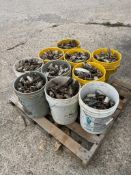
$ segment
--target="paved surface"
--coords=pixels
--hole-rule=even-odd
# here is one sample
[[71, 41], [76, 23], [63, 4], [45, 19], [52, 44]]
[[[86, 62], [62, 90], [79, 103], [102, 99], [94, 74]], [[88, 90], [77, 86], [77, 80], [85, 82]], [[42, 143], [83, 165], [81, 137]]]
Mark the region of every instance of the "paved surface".
[[[119, 78], [124, 79], [125, 82], [131, 82], [130, 78], [131, 72], [131, 27], [126, 27], [127, 23], [131, 25], [131, 4], [129, 0], [125, 2], [121, 0], [114, 0], [108, 1], [104, 0], [98, 1], [99, 0], [90, 1], [86, 0], [80, 1], [67, 0], [63, 1], [43, 0], [36, 1], [0, 0], [0, 67], [1, 72], [0, 77], [1, 82], [0, 87], [0, 169], [0, 175], [73, 175], [127, 175], [131, 175], [131, 124], [130, 115], [131, 111], [130, 107], [131, 103], [127, 106], [126, 110], [118, 120], [94, 157], [87, 168], [85, 169], [81, 166], [80, 161], [71, 153], [65, 149], [62, 153], [58, 153], [54, 152], [54, 139], [50, 138], [36, 126], [29, 123], [28, 127], [24, 127], [23, 122], [18, 112], [8, 104], [8, 100], [13, 91], [12, 86], [15, 76], [13, 72], [12, 67], [15, 61], [28, 56], [37, 56], [39, 50], [42, 48], [56, 45], [56, 41], [65, 37], [69, 37], [78, 38], [81, 42], [83, 47], [92, 51], [97, 48], [102, 47], [108, 47], [115, 48], [121, 51], [123, 55], [122, 65], [116, 75]], [[107, 27], [102, 24], [107, 22], [114, 23], [120, 22], [124, 26], [118, 27]], [[55, 23], [58, 27], [52, 27]], [[98, 23], [92, 25], [88, 23]]]

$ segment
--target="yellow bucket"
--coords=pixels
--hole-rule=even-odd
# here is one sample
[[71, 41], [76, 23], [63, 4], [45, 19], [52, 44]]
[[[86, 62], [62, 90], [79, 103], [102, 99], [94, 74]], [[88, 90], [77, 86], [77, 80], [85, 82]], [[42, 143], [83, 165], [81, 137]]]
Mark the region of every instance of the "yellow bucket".
[[57, 46], [59, 49], [59, 44], [68, 43], [73, 40], [76, 42], [77, 46], [73, 48], [69, 49], [64, 49], [60, 48], [64, 51], [64, 53], [68, 51], [69, 50], [76, 48], [80, 48], [80, 41], [79, 40], [67, 38], [66, 40], [66, 38], [57, 42]]
[[58, 52], [62, 53], [62, 55], [59, 59], [59, 60], [63, 60], [64, 58], [64, 54], [63, 50], [57, 47], [48, 47], [50, 48], [46, 48], [40, 51], [38, 55], [39, 58], [42, 59], [44, 63], [46, 63], [50, 61], [51, 61], [53, 60], [45, 59], [44, 61], [41, 57], [42, 55], [51, 50], [52, 51], [60, 51]]
[[88, 53], [90, 56], [88, 60], [84, 62], [89, 62], [90, 62], [92, 58], [90, 51], [80, 48], [75, 48], [77, 49], [71, 49], [66, 52], [64, 56], [64, 60], [65, 60], [69, 63], [70, 63], [72, 67], [73, 67], [78, 64], [83, 62], [84, 61], [82, 61], [78, 63], [72, 62], [66, 59], [66, 54], [72, 54], [76, 52], [81, 52]]
[[108, 80], [112, 74], [116, 72], [118, 67], [120, 67], [120, 65], [122, 57], [121, 53], [119, 51], [112, 49], [110, 49], [113, 55], [114, 53], [117, 57], [117, 61], [110, 63], [98, 61], [94, 56], [98, 54], [98, 55], [102, 52], [108, 53], [107, 52], [110, 50], [107, 48], [100, 48], [96, 50], [92, 53], [92, 61], [100, 64], [103, 65], [106, 70], [106, 81], [108, 81]]
[[84, 65], [84, 63], [80, 63], [73, 67], [72, 73], [72, 77], [78, 81], [79, 81], [80, 84], [83, 85], [90, 82], [95, 81], [103, 81], [104, 83], [105, 79], [106, 71], [104, 67], [101, 65], [97, 63], [93, 62], [88, 62], [88, 65], [89, 63], [92, 67], [93, 66], [101, 71], [103, 75], [102, 74], [102, 78], [101, 76], [98, 80], [84, 80], [75, 75], [74, 70], [75, 72], [75, 68], [82, 68]]

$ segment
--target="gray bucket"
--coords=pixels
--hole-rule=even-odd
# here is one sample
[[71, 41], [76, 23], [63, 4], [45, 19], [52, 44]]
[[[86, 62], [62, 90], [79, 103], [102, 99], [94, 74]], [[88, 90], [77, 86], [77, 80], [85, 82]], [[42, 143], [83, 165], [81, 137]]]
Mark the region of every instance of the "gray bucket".
[[[61, 76], [71, 76], [71, 67], [69, 63], [65, 61], [61, 60], [53, 60], [55, 61], [51, 61], [42, 66], [41, 72], [46, 76], [46, 74], [45, 74], [47, 71], [49, 65], [53, 63], [56, 63], [58, 65], [62, 65], [68, 68], [68, 71], [62, 74]], [[52, 79], [53, 78], [58, 77], [56, 76], [50, 76], [46, 77], [47, 79], [48, 80]]]
[[39, 90], [34, 92], [28, 93], [23, 93], [16, 90], [16, 86], [21, 77], [24, 77], [31, 74], [35, 73], [40, 74], [43, 79], [45, 82], [46, 84], [46, 79], [42, 73], [38, 72], [29, 72], [31, 73], [26, 73], [17, 78], [14, 83], [14, 90], [18, 98], [23, 106], [24, 109], [28, 115], [28, 116], [32, 118], [37, 117], [41, 117], [46, 116], [49, 112], [49, 106], [45, 98], [45, 94], [44, 91], [45, 85]]

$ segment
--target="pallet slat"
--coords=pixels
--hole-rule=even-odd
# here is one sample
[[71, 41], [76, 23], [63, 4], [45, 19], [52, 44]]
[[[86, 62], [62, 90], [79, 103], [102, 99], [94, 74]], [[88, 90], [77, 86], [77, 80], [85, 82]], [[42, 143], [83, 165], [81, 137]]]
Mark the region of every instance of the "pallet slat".
[[69, 125], [67, 125], [67, 127], [80, 136], [89, 142], [94, 143], [98, 143], [99, 141], [99, 137], [96, 135], [91, 134], [86, 132], [86, 131], [81, 128], [80, 124], [79, 124], [75, 122]]
[[78, 143], [69, 136], [62, 131], [62, 130], [57, 127], [52, 123], [50, 121], [43, 117], [44, 118], [38, 118], [34, 119], [35, 122], [50, 134], [55, 138], [61, 143], [64, 145], [75, 154], [82, 160], [86, 161], [87, 163], [90, 158], [90, 152], [84, 148]]

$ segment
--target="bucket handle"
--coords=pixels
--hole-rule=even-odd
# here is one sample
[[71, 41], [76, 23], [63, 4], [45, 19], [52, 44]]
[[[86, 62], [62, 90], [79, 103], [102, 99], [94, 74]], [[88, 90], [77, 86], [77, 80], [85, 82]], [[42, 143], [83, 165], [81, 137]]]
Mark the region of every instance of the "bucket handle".
[[113, 118], [111, 118], [107, 123], [106, 121], [106, 126], [110, 124], [112, 122]]

